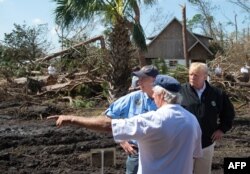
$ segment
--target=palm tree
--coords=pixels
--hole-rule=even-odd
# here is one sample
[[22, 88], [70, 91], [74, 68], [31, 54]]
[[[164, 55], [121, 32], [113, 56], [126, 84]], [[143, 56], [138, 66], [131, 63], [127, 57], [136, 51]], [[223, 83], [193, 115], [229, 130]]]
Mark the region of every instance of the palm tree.
[[[139, 62], [141, 66], [144, 66], [146, 63], [143, 53], [147, 48], [143, 29], [140, 23], [140, 12], [139, 5], [142, 1], [138, 0], [74, 0], [52, 0], [56, 2], [57, 6], [55, 10], [56, 19], [56, 23], [59, 24], [63, 27], [67, 27], [70, 25], [83, 21], [92, 19], [96, 16], [103, 17], [105, 22], [112, 25], [113, 34], [111, 34], [109, 39], [111, 46], [110, 63], [112, 74], [109, 80], [113, 89], [119, 89], [118, 92], [112, 92], [114, 97], [117, 98], [127, 83], [125, 79], [129, 77], [130, 72], [129, 68], [128, 63], [130, 59], [131, 55], [129, 55], [131, 45], [130, 44], [130, 32], [132, 35], [133, 40], [138, 48], [139, 52]], [[142, 2], [146, 5], [151, 5], [158, 0], [145, 0]]]

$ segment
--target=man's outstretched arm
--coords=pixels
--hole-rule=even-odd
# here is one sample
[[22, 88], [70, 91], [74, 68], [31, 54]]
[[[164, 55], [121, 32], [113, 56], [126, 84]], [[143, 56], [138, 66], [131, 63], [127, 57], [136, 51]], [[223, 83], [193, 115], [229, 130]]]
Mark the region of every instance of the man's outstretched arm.
[[77, 125], [93, 130], [99, 131], [112, 132], [111, 123], [111, 118], [105, 116], [91, 117], [82, 117], [71, 115], [54, 115], [56, 116], [51, 116], [47, 117], [47, 119], [52, 120], [56, 120], [56, 126], [60, 127], [66, 125]]

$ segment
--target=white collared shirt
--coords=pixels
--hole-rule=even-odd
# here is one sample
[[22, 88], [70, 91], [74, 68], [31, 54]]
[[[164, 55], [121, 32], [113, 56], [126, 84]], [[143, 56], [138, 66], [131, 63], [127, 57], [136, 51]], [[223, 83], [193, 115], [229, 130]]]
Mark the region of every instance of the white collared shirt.
[[201, 143], [201, 132], [199, 124], [195, 116], [179, 105], [175, 104], [169, 104], [159, 108], [157, 111], [148, 112], [138, 116], [132, 117], [128, 119], [112, 119], [112, 128], [113, 136], [116, 142], [123, 140], [136, 139], [139, 145], [139, 163], [138, 174], [192, 174], [193, 168], [193, 158], [197, 158], [202, 156]]
[[206, 87], [206, 83], [204, 81], [204, 84], [202, 88], [200, 89], [195, 89], [196, 92], [200, 100], [201, 98], [201, 96], [204, 91]]

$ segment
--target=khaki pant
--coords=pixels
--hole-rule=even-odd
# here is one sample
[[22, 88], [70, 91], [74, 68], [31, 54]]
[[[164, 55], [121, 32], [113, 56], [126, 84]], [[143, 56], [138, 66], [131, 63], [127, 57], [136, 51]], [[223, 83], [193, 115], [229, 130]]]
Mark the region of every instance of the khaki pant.
[[211, 174], [212, 160], [214, 153], [214, 149], [215, 143], [213, 143], [213, 144], [207, 147], [202, 149], [203, 153], [203, 156], [200, 158], [196, 158], [194, 161], [194, 174]]

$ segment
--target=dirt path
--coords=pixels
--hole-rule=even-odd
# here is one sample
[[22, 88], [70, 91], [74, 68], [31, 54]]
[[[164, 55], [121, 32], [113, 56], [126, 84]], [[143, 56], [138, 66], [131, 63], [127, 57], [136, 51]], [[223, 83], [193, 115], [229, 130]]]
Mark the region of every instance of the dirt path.
[[[75, 173], [100, 173], [100, 168], [90, 167], [90, 158], [89, 153], [90, 149], [112, 147], [117, 147], [117, 152], [120, 150], [114, 142], [111, 135], [92, 132], [82, 128], [72, 127], [56, 128], [54, 122], [50, 122], [46, 120], [26, 120], [10, 119], [10, 117], [1, 116], [0, 123], [0, 135], [1, 139], [0, 144], [0, 173]], [[108, 168], [106, 173], [116, 173], [123, 170], [123, 159], [117, 161], [117, 166], [114, 168]], [[118, 160], [124, 154], [118, 152]]]
[[[100, 167], [92, 167], [90, 164], [90, 149], [100, 148], [115, 147], [116, 149], [116, 167], [104, 167], [104, 174], [119, 174], [124, 173], [125, 169], [124, 167], [126, 155], [114, 142], [111, 135], [98, 133], [77, 127], [72, 127], [56, 128], [53, 121], [41, 120], [39, 117], [30, 119], [23, 119], [2, 114], [0, 111], [0, 173], [3, 174], [7, 173], [16, 174], [26, 173], [45, 174], [49, 173], [58, 174], [64, 173], [77, 174], [77, 173], [96, 174], [100, 174]], [[223, 173], [223, 157], [250, 157], [250, 115], [245, 113], [245, 115], [237, 116], [233, 130], [227, 134], [223, 140], [217, 143], [213, 165], [213, 174]]]

